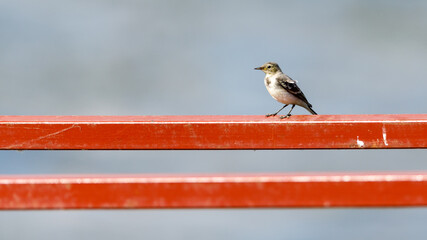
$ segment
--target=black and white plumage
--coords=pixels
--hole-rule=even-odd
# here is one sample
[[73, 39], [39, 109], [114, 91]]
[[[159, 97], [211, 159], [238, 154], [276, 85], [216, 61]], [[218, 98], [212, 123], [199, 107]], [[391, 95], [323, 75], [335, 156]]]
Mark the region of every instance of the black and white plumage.
[[277, 63], [271, 62], [267, 62], [262, 66], [254, 69], [261, 70], [266, 73], [264, 80], [265, 85], [268, 91], [273, 98], [279, 102], [285, 104], [280, 110], [275, 113], [265, 115], [268, 117], [277, 115], [282, 109], [289, 105], [292, 105], [291, 109], [287, 115], [280, 118], [283, 118], [291, 116], [291, 112], [296, 105], [303, 107], [308, 110], [311, 114], [316, 115], [318, 114], [312, 109], [312, 105], [308, 101], [304, 94], [298, 86], [295, 80], [283, 73]]

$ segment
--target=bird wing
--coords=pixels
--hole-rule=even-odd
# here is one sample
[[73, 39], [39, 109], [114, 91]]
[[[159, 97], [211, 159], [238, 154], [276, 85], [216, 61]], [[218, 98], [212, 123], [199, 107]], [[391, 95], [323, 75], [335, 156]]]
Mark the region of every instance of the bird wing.
[[287, 91], [303, 101], [310, 107], [312, 107], [313, 106], [309, 103], [304, 94], [297, 85], [295, 80], [284, 74], [283, 75], [278, 77], [277, 79], [280, 85]]

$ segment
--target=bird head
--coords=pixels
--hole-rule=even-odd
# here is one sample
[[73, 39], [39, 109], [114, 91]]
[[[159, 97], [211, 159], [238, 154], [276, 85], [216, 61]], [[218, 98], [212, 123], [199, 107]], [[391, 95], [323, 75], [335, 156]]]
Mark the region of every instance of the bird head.
[[281, 72], [281, 70], [277, 63], [272, 62], [268, 62], [259, 67], [255, 68], [255, 70], [260, 70], [267, 74], [273, 74], [279, 71]]

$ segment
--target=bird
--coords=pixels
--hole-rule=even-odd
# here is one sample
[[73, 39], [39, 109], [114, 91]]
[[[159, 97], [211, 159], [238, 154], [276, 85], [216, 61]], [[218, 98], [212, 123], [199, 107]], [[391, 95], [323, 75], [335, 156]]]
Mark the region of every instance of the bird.
[[287, 115], [279, 117], [280, 119], [289, 118], [293, 109], [296, 105], [300, 106], [304, 108], [314, 115], [318, 114], [313, 110], [312, 106], [308, 101], [304, 94], [297, 85], [296, 81], [290, 77], [283, 73], [278, 64], [274, 62], [268, 62], [259, 67], [255, 68], [255, 70], [261, 70], [266, 74], [264, 80], [265, 85], [270, 95], [276, 100], [281, 103], [286, 104], [275, 113], [267, 114], [266, 117], [275, 116], [282, 110], [289, 105], [293, 105]]

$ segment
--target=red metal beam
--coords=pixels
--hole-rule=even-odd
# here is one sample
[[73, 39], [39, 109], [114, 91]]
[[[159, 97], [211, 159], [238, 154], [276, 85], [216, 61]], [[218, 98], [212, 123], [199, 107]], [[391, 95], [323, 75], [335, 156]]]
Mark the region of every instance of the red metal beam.
[[33, 149], [342, 149], [365, 148], [427, 148], [427, 113], [416, 115], [321, 115], [313, 116], [297, 115], [290, 118], [281, 120], [277, 117], [267, 118], [263, 116], [0, 116], [0, 149], [14, 149], [18, 150]]
[[427, 206], [427, 172], [420, 173], [381, 173], [369, 174], [365, 173], [339, 174], [262, 174], [228, 175], [162, 175], [113, 176], [0, 176], [0, 209], [106, 209], [129, 208], [241, 208], [284, 207], [385, 207], [408, 206]]

